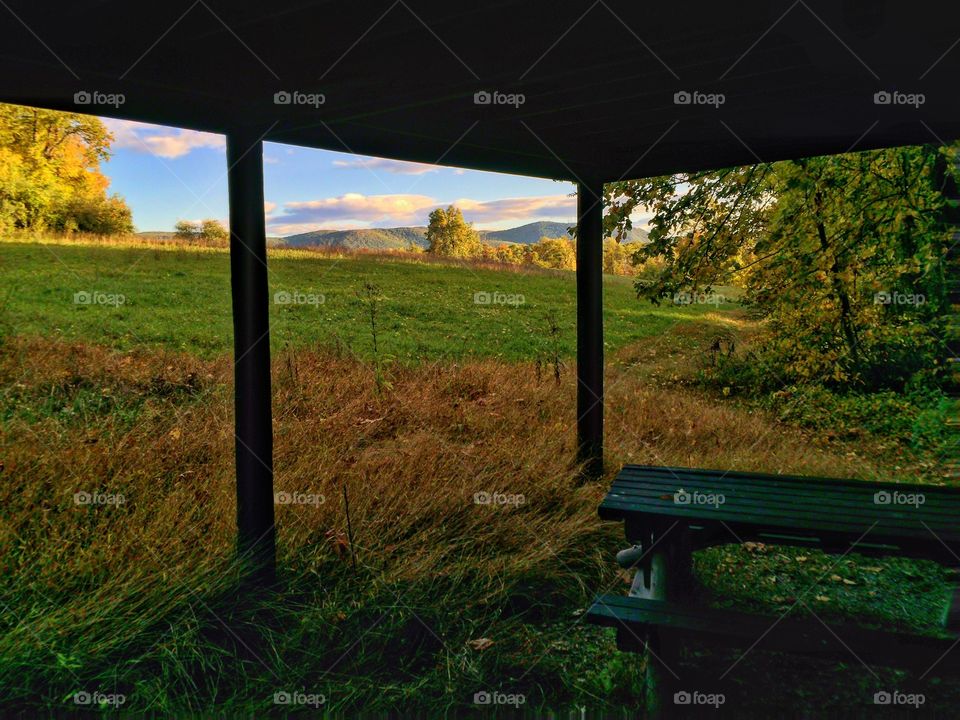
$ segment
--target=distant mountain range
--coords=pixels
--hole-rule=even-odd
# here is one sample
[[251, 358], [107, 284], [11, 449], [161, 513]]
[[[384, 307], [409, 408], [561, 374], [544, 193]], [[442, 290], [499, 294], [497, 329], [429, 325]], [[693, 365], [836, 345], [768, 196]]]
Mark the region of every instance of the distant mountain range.
[[[358, 229], [350, 230], [319, 230], [293, 235], [278, 239], [273, 243], [294, 247], [320, 246], [347, 249], [405, 249], [413, 245], [426, 248], [426, 226]], [[502, 243], [523, 244], [534, 244], [544, 237], [568, 237], [568, 223], [539, 221], [507, 229], [495, 231], [480, 231], [481, 241], [495, 246]], [[633, 228], [625, 239], [627, 243], [646, 242], [647, 234], [643, 229]]]

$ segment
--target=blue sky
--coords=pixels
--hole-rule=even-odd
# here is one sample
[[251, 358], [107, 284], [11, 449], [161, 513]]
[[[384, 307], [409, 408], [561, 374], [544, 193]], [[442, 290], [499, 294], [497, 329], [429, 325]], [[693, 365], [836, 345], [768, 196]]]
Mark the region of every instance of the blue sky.
[[[573, 223], [575, 214], [574, 184], [487, 172], [431, 166], [268, 143], [264, 147], [265, 193], [268, 235], [285, 235], [321, 228], [385, 227], [426, 224], [430, 210], [455, 203], [478, 229], [503, 229], [541, 219]], [[102, 169], [111, 180], [110, 192], [122, 194], [132, 209], [137, 230], [171, 230], [178, 219], [214, 218], [227, 222], [227, 195], [225, 147], [223, 136], [119, 120], [103, 119], [114, 136], [113, 155]]]

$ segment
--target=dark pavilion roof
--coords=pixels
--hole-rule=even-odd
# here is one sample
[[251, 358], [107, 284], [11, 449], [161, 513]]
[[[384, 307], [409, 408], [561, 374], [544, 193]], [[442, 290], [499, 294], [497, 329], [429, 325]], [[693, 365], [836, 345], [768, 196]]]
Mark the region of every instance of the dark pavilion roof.
[[[245, 128], [271, 141], [395, 158], [565, 179], [616, 179], [894, 145], [948, 141], [960, 136], [960, 3], [939, 1], [826, 0], [709, 2], [614, 0], [478, 0], [290, 1], [184, 0], [180, 1], [80, 0], [54, 3], [31, 0], [4, 0], [0, 5], [0, 100], [218, 132]], [[81, 92], [125, 95], [123, 105], [77, 105], [73, 97]], [[524, 104], [475, 104], [476, 92], [503, 93], [524, 95]], [[303, 93], [287, 105], [274, 102], [277, 92]], [[312, 95], [323, 94], [323, 105], [297, 104]], [[692, 103], [676, 104], [676, 93], [691, 92]]]

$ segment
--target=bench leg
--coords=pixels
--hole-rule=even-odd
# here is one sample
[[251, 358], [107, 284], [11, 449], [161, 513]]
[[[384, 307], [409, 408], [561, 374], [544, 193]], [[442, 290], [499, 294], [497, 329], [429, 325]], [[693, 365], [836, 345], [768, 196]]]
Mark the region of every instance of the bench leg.
[[[658, 600], [682, 600], [690, 596], [693, 589], [692, 552], [688, 534], [682, 532], [669, 543], [664, 539], [649, 555], [645, 556], [637, 569], [629, 595], [635, 597]], [[648, 717], [668, 716], [673, 708], [673, 695], [678, 688], [679, 647], [659, 630], [651, 628], [640, 643], [626, 628], [618, 630], [618, 646], [624, 650], [644, 653], [644, 698]]]

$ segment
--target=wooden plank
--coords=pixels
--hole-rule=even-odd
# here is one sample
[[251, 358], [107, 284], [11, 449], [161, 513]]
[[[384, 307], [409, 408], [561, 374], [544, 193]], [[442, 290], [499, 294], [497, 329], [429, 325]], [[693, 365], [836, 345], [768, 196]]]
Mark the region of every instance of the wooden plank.
[[939, 529], [946, 533], [952, 532], [957, 528], [958, 514], [928, 508], [924, 505], [884, 504], [874, 502], [872, 497], [861, 498], [857, 503], [840, 504], [825, 500], [818, 502], [798, 496], [792, 498], [759, 494], [745, 494], [736, 490], [725, 492], [719, 488], [696, 487], [689, 485], [683, 488], [624, 486], [618, 484], [611, 489], [606, 498], [612, 500], [634, 502], [639, 506], [659, 507], [664, 504], [681, 505], [703, 509], [708, 512], [715, 506], [710, 503], [686, 504], [675, 501], [674, 496], [681, 489], [690, 495], [696, 494], [722, 496], [722, 503], [718, 497], [716, 506], [763, 514], [812, 514], [816, 517], [823, 517], [825, 509], [829, 509], [831, 516], [851, 520], [865, 520], [869, 523], [878, 520], [886, 524], [911, 527], [924, 523], [932, 529]]
[[760, 510], [726, 505], [714, 506], [676, 504], [670, 501], [653, 501], [637, 502], [625, 497], [608, 497], [600, 507], [600, 516], [606, 519], [622, 519], [630, 514], [655, 515], [690, 521], [700, 520], [706, 522], [736, 521], [772, 527], [835, 532], [860, 535], [870, 529], [870, 533], [915, 538], [939, 538], [948, 544], [960, 542], [957, 530], [938, 523], [927, 522], [925, 527], [923, 519], [918, 519], [916, 523], [903, 523], [886, 519], [881, 516], [831, 517], [828, 513], [804, 512], [777, 512], [775, 508]]
[[742, 481], [738, 478], [720, 475], [688, 476], [675, 476], [668, 473], [649, 473], [640, 474], [621, 473], [614, 480], [614, 485], [652, 484], [670, 487], [693, 485], [715, 486], [741, 489], [745, 492], [765, 492], [786, 495], [796, 494], [835, 498], [840, 500], [874, 495], [879, 492], [910, 494], [921, 493], [926, 498], [925, 503], [933, 506], [956, 509], [960, 503], [960, 494], [952, 488], [919, 484], [903, 484], [879, 488], [869, 483], [854, 485], [835, 486], [824, 483], [786, 483], [773, 476], [767, 481]]
[[[627, 464], [621, 470], [621, 474], [642, 474], [646, 472], [659, 473], [667, 472], [674, 477], [693, 477], [698, 475], [736, 478], [743, 482], [756, 482], [760, 483], [775, 482], [806, 484], [822, 484], [837, 487], [849, 486], [857, 488], [865, 485], [882, 489], [907, 488], [915, 486], [911, 484], [873, 481], [844, 478], [826, 478], [814, 476], [790, 475], [778, 475], [755, 472], [716, 470], [667, 466], [648, 466]], [[960, 487], [946, 486], [922, 486], [948, 494], [960, 495]]]
[[855, 659], [851, 652], [864, 660], [892, 666], [910, 666], [929, 667], [952, 647], [957, 638], [956, 632], [937, 637], [870, 629], [847, 622], [831, 622], [829, 631], [818, 618], [779, 618], [723, 609], [695, 607], [665, 601], [606, 595], [598, 598], [587, 612], [586, 620], [592, 623], [612, 627], [632, 626], [637, 632], [653, 626], [690, 640], [817, 656]]
[[[715, 522], [709, 523], [703, 520], [678, 517], [672, 518], [657, 514], [642, 514], [630, 509], [622, 512], [620, 517], [607, 513], [601, 515], [607, 519], [621, 520], [625, 519], [644, 525], [670, 527], [678, 523], [707, 538], [705, 542], [698, 541], [698, 548], [746, 540], [755, 540], [784, 544], [818, 545], [827, 552], [843, 552], [855, 543], [857, 552], [873, 555], [900, 554], [949, 562], [953, 562], [960, 553], [960, 544], [954, 539], [946, 539], [946, 546], [936, 537], [930, 534], [905, 536], [902, 532], [894, 534], [885, 533], [882, 528], [874, 528], [868, 532], [869, 527], [857, 528], [855, 532], [830, 530], [810, 530], [801, 522], [775, 524], [758, 522], [746, 522], [736, 519], [724, 520], [720, 518]], [[797, 543], [793, 538], [811, 539]]]
[[767, 480], [750, 479], [745, 481], [732, 475], [717, 474], [691, 475], [675, 475], [668, 472], [656, 472], [632, 473], [621, 471], [614, 481], [614, 485], [651, 484], [682, 487], [686, 484], [740, 488], [745, 492], [755, 491], [786, 495], [806, 495], [835, 498], [840, 501], [846, 498], [855, 498], [872, 495], [877, 492], [898, 492], [906, 494], [921, 493], [925, 496], [925, 505], [957, 511], [960, 507], [960, 489], [918, 484], [886, 484], [881, 486], [875, 483], [859, 482], [852, 484], [835, 485], [828, 482], [786, 482], [780, 476], [768, 476]]

